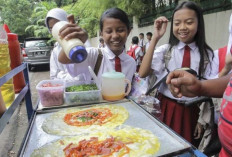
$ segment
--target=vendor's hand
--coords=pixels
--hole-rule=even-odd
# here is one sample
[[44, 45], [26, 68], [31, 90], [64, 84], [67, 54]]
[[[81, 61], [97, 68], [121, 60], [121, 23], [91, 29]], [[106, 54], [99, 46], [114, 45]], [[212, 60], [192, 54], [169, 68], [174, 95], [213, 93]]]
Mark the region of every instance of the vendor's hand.
[[71, 39], [76, 38], [80, 39], [84, 44], [88, 38], [88, 36], [87, 32], [76, 24], [75, 23], [74, 17], [73, 15], [69, 15], [68, 18], [69, 24], [67, 24], [60, 29], [59, 35], [66, 40], [67, 40]]
[[201, 138], [204, 130], [202, 125], [199, 123], [198, 122], [195, 128], [194, 135], [194, 139], [198, 139]]
[[173, 96], [177, 97], [181, 98], [179, 97], [185, 96], [190, 97], [194, 97], [200, 94], [199, 92], [201, 89], [201, 81], [200, 81], [193, 75], [188, 72], [187, 72], [183, 70], [174, 70], [176, 71], [172, 71], [167, 77], [166, 82], [168, 85], [171, 92]]
[[162, 16], [158, 18], [154, 21], [154, 32], [153, 37], [159, 39], [163, 36], [166, 31], [167, 26], [168, 22], [168, 19], [166, 17]]

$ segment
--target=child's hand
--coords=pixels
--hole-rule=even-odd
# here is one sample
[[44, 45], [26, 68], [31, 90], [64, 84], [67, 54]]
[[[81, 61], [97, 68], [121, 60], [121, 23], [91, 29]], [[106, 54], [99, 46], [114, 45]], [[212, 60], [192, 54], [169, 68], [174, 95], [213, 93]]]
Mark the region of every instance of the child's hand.
[[76, 24], [75, 23], [74, 16], [72, 15], [70, 15], [68, 16], [69, 24], [66, 25], [60, 29], [59, 35], [66, 40], [67, 40], [71, 39], [76, 38], [80, 39], [84, 44], [88, 38], [88, 36], [87, 32]]
[[163, 36], [166, 31], [167, 26], [168, 22], [168, 19], [165, 17], [164, 16], [157, 18], [154, 22], [154, 34], [153, 36], [159, 39]]

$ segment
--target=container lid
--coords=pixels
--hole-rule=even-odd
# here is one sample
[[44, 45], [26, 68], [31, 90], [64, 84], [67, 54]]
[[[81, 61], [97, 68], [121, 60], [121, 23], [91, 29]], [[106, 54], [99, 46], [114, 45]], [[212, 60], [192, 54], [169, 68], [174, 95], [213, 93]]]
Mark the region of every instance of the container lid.
[[8, 37], [8, 41], [14, 40], [18, 40], [18, 35], [14, 33], [7, 33]]
[[4, 30], [8, 33], [12, 33], [11, 32], [7, 24], [4, 24], [3, 26]]
[[110, 71], [112, 72], [107, 72], [102, 74], [102, 77], [109, 78], [125, 78], [125, 75], [123, 73], [114, 71]]
[[72, 61], [76, 63], [80, 63], [84, 61], [87, 57], [87, 52], [85, 48], [86, 47], [80, 46], [76, 46], [72, 48], [69, 53], [69, 56]]
[[[40, 81], [36, 86], [36, 89], [39, 90], [47, 90], [56, 89], [60, 89], [64, 88], [64, 80], [44, 80]], [[48, 87], [42, 87], [43, 84], [47, 84], [56, 85], [54, 86], [50, 86], [52, 87], [46, 86]], [[59, 85], [59, 86], [55, 86], [57, 85]]]

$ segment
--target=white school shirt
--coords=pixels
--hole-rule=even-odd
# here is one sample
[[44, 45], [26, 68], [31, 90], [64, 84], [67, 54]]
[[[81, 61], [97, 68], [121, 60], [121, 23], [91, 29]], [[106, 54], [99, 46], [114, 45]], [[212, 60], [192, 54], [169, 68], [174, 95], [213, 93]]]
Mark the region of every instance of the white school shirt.
[[140, 39], [139, 44], [140, 47], [142, 47], [146, 44], [145, 43], [144, 39]]
[[137, 46], [138, 46], [135, 50], [136, 64], [136, 65], [140, 65], [141, 63], [140, 57], [144, 56], [143, 55], [143, 53], [141, 47], [136, 44], [134, 44], [128, 49], [130, 50], [132, 46], [132, 49], [136, 47]]
[[[67, 64], [67, 68], [70, 75], [74, 77], [78, 75], [78, 74], [85, 73], [86, 79], [89, 80], [91, 79], [91, 76], [88, 70], [88, 66], [91, 66], [92, 69], [95, 70], [94, 69], [97, 59], [99, 53], [97, 48], [91, 47], [93, 48], [88, 48], [86, 49], [88, 54], [87, 58], [84, 62], [80, 63], [77, 63]], [[111, 72], [109, 71], [115, 70], [115, 55], [106, 45], [105, 48], [101, 48], [101, 49], [103, 56], [101, 65], [97, 76], [100, 81], [101, 81], [101, 75], [106, 72]], [[119, 57], [121, 61], [121, 65], [122, 73], [124, 73], [126, 78], [131, 81], [133, 76], [136, 71], [136, 64], [134, 59], [128, 55], [126, 54], [125, 50], [117, 57]]]
[[66, 65], [62, 64], [59, 62], [58, 61], [58, 56], [59, 54], [62, 49], [62, 47], [57, 43], [56, 43], [54, 48], [53, 49], [51, 53], [50, 60], [50, 78], [53, 79], [61, 79], [70, 80], [72, 77], [73, 76], [69, 75], [68, 71], [67, 73]]
[[149, 41], [145, 44], [145, 48], [146, 52], [145, 50], [146, 53], [150, 44], [150, 41]]
[[[165, 70], [164, 55], [167, 51], [170, 44], [166, 44], [161, 46], [156, 49], [153, 56], [151, 68], [154, 70], [154, 73], [157, 77], [158, 78], [162, 76], [162, 74]], [[171, 54], [171, 58], [168, 64], [168, 67], [169, 71], [173, 71], [178, 68], [181, 68], [184, 52], [184, 48], [186, 44], [182, 42], [180, 42], [175, 46], [174, 46]], [[200, 57], [200, 54], [198, 48], [195, 43], [195, 42], [192, 43], [187, 45], [190, 47], [191, 63], [190, 67], [198, 73]], [[214, 78], [218, 73], [218, 58], [214, 57], [214, 58], [211, 64], [211, 68], [209, 64], [207, 65], [204, 77], [208, 79]], [[183, 98], [175, 98], [171, 93], [166, 84], [166, 82], [164, 82], [160, 85], [159, 90], [159, 92], [168, 97], [172, 99], [183, 100], [189, 100], [193, 98], [181, 97]]]

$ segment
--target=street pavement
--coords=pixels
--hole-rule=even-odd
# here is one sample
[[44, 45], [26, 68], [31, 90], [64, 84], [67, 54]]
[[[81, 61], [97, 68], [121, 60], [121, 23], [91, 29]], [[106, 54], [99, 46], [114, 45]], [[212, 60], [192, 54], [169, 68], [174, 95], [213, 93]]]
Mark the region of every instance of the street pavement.
[[[0, 135], [0, 157], [14, 157], [18, 156], [19, 151], [21, 144], [23, 140], [29, 124], [28, 121], [27, 117], [25, 101], [23, 101], [15, 111], [9, 122], [6, 126], [2, 133]], [[41, 66], [39, 67], [34, 68], [29, 72], [29, 76], [32, 102], [34, 108], [36, 107], [38, 99], [38, 94], [36, 89], [36, 85], [42, 80], [49, 79], [49, 67], [47, 66]]]

